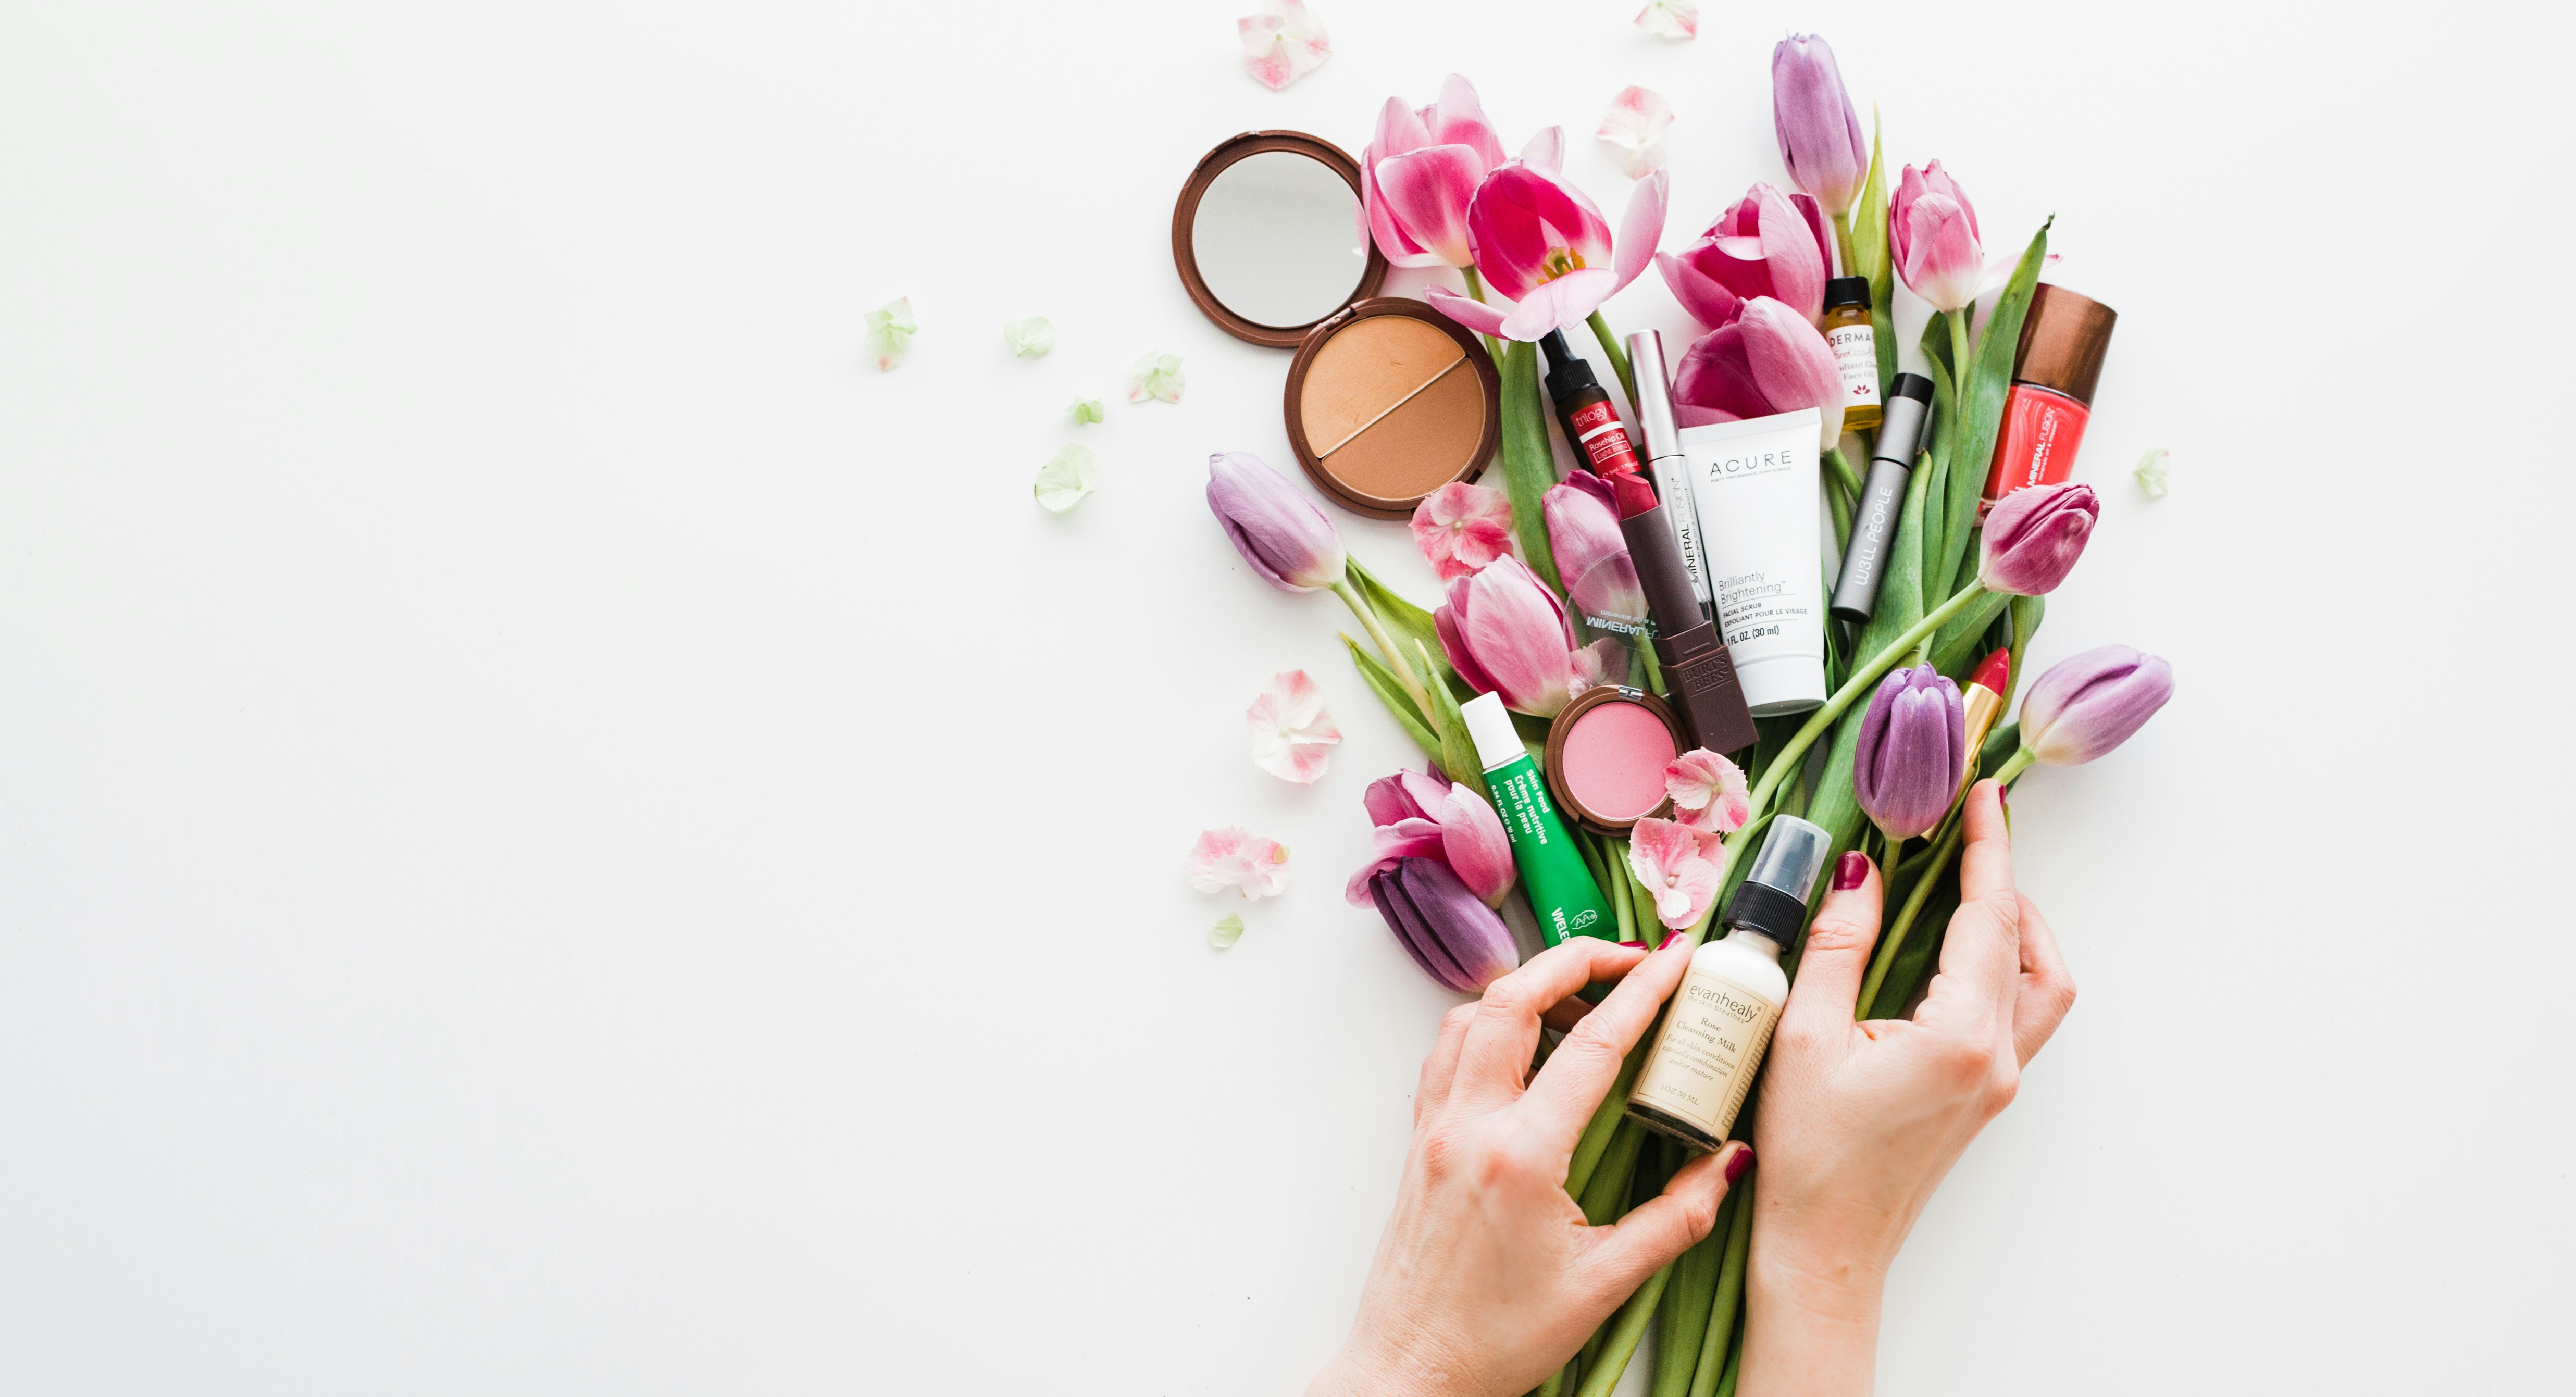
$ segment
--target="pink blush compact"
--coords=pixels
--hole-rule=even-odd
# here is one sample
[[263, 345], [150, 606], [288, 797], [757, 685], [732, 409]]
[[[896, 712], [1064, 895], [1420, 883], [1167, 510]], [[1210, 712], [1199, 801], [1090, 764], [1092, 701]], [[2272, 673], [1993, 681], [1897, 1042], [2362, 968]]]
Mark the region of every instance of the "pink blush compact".
[[1553, 722], [1545, 757], [1546, 775], [1560, 805], [1586, 827], [1600, 833], [1622, 833], [1639, 818], [1668, 813], [1664, 772], [1682, 750], [1672, 710], [1657, 697], [1633, 688], [1599, 687], [1580, 695]]

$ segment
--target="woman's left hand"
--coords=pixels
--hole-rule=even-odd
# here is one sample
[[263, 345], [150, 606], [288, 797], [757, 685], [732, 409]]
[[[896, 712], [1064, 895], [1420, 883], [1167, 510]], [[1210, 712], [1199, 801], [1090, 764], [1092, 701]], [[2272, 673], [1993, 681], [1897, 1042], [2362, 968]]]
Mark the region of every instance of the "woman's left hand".
[[[1688, 966], [1692, 948], [1676, 940], [1653, 955], [1596, 938], [1575, 936], [1489, 985], [1481, 1001], [1449, 1012], [1421, 1072], [1412, 1140], [1395, 1209], [1374, 1259], [1352, 1334], [1308, 1396], [1350, 1394], [1512, 1396], [1539, 1386], [1650, 1275], [1708, 1234], [1729, 1181], [1751, 1161], [1743, 1143], [1695, 1160], [1676, 1173], [1663, 1193], [1609, 1226], [1591, 1227], [1563, 1185], [1578, 1138], [1632, 1049]], [[1616, 979], [1620, 984], [1576, 1024], [1534, 1078], [1524, 1083], [1545, 1013], [1592, 982]]]

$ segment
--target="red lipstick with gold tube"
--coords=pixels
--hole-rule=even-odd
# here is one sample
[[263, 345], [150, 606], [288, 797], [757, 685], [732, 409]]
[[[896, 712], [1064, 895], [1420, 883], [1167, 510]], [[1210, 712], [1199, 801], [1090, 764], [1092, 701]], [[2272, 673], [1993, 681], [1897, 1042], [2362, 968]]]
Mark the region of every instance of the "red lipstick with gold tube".
[[1967, 780], [1972, 783], [1976, 777], [1976, 757], [2004, 706], [2003, 693], [2009, 684], [2011, 657], [2009, 649], [1997, 649], [1980, 663], [1962, 693], [1966, 720], [1966, 749], [1969, 759]]

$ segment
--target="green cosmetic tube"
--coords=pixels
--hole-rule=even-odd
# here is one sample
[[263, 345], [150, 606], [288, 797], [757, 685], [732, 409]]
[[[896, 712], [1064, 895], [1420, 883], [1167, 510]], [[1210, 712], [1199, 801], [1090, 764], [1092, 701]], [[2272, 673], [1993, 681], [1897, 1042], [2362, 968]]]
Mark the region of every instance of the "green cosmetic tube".
[[1616, 940], [1616, 922], [1578, 847], [1554, 808], [1538, 764], [1524, 745], [1499, 695], [1487, 693], [1460, 705], [1466, 727], [1489, 785], [1528, 898], [1547, 945], [1555, 946], [1571, 934]]

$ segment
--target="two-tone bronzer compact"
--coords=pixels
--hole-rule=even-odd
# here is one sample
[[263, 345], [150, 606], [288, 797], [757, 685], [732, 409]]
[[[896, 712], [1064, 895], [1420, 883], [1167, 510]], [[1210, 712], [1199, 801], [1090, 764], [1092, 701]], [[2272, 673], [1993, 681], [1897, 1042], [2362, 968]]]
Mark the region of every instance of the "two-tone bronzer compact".
[[1400, 521], [1440, 486], [1476, 477], [1499, 445], [1499, 376], [1479, 338], [1419, 300], [1375, 296], [1388, 266], [1362, 224], [1359, 166], [1337, 146], [1304, 133], [1273, 131], [1238, 135], [1210, 152], [1193, 171], [1175, 208], [1172, 237], [1178, 273], [1196, 305], [1222, 329], [1251, 343], [1293, 349], [1283, 407], [1290, 443], [1308, 476], [1327, 497], [1358, 514]]

